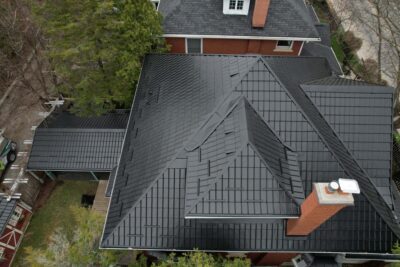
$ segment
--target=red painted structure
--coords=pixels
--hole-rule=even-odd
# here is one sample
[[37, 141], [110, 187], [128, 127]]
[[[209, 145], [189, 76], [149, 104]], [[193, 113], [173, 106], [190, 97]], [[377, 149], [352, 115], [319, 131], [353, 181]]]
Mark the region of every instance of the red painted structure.
[[18, 203], [15, 209], [14, 213], [9, 220], [7, 224], [5, 229], [1, 235], [0, 240], [0, 254], [2, 254], [0, 261], [0, 267], [10, 267], [15, 255], [15, 254], [21, 242], [24, 233], [29, 223], [32, 213], [29, 206], [23, 203]]
[[[280, 50], [276, 48], [277, 44], [277, 40], [259, 40], [237, 39], [219, 39], [203, 38], [203, 54], [256, 54], [269, 55], [292, 56], [298, 56], [301, 52], [303, 41], [294, 41], [291, 50]], [[170, 47], [170, 53], [186, 53], [186, 45], [185, 38], [165, 38], [167, 43]]]

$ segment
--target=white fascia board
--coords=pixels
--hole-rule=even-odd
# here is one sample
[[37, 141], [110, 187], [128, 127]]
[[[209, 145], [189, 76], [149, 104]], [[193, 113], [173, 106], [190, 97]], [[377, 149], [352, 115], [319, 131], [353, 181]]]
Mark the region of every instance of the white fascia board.
[[164, 34], [163, 37], [168, 38], [190, 38], [221, 39], [241, 39], [241, 40], [245, 39], [254, 40], [271, 40], [298, 41], [302, 41], [313, 42], [311, 41], [320, 42], [322, 38], [314, 38], [292, 37], [280, 37], [248, 36], [241, 36], [219, 35], [201, 35], [181, 34]]

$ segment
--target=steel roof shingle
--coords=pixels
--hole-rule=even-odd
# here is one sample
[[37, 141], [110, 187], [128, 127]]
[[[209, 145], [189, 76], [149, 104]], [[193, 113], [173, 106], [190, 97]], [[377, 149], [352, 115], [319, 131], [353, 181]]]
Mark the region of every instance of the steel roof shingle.
[[[174, 55], [148, 55], [146, 59], [133, 105], [133, 109], [114, 187], [101, 247], [125, 248], [190, 250], [194, 248], [223, 251], [290, 251], [365, 252], [384, 253], [390, 250], [398, 232], [398, 226], [389, 207], [385, 203], [369, 176], [356, 161], [369, 152], [352, 155], [316, 106], [299, 85], [331, 76], [330, 69], [325, 59], [302, 57], [291, 58], [281, 57]], [[217, 220], [185, 219], [187, 188], [186, 182], [193, 178], [189, 170], [191, 156], [185, 148], [190, 147], [189, 151], [198, 148], [211, 136], [213, 142], [229, 154], [237, 148], [236, 137], [213, 138], [213, 134], [219, 124], [224, 134], [231, 131], [234, 120], [224, 121], [226, 112], [216, 113], [231, 94], [243, 97], [281, 140], [296, 152], [301, 180], [307, 196], [311, 191], [313, 182], [326, 182], [338, 177], [352, 177], [359, 181], [363, 193], [355, 196], [355, 205], [341, 211], [308, 236], [303, 238], [285, 236], [285, 220], [277, 219], [243, 219]], [[226, 164], [226, 158], [218, 159], [221, 149], [214, 150], [210, 149], [209, 156], [211, 165]], [[230, 167], [254, 171], [246, 160]], [[207, 206], [209, 213], [221, 208], [215, 200], [213, 205]], [[208, 173], [208, 167], [195, 170], [201, 174]], [[234, 106], [227, 100], [225, 111]], [[387, 134], [387, 128], [381, 128], [380, 133]], [[243, 188], [253, 190], [250, 183]], [[202, 124], [211, 126], [202, 131]], [[384, 99], [374, 98], [377, 103]], [[232, 71], [241, 73], [232, 76]], [[333, 109], [338, 107], [333, 100]], [[386, 155], [390, 152], [382, 151]]]
[[127, 110], [121, 110], [96, 117], [82, 118], [76, 116], [70, 113], [61, 111], [56, 111], [42, 122], [36, 130], [30, 154], [27, 169], [32, 170], [63, 171], [92, 171], [107, 172], [117, 165], [122, 146], [126, 126], [129, 114]]

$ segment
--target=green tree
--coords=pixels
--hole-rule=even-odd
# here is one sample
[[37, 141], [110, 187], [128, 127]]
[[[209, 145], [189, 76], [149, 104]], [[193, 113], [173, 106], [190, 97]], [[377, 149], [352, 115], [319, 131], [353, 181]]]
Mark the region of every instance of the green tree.
[[99, 250], [99, 242], [105, 218], [102, 214], [85, 208], [72, 206], [71, 207], [76, 225], [75, 231], [71, 237], [62, 229], [56, 229], [50, 238], [48, 245], [46, 249], [35, 249], [29, 246], [25, 251], [27, 255], [25, 259], [29, 266], [46, 266], [50, 267], [77, 266], [111, 266], [116, 265], [121, 252], [109, 250]]
[[[220, 256], [216, 256], [212, 254], [208, 254], [200, 251], [193, 251], [195, 252], [185, 253], [181, 256], [177, 257], [174, 253], [171, 253], [169, 257], [166, 260], [155, 263], [153, 263], [152, 267], [196, 267], [200, 266], [205, 267], [250, 267], [251, 263], [249, 259], [241, 258], [228, 259]], [[136, 267], [140, 265], [132, 265]], [[143, 265], [139, 267], [144, 267]]]
[[73, 99], [73, 112], [83, 116], [100, 114], [121, 106], [127, 107], [131, 102], [135, 86], [139, 76], [143, 56], [147, 53], [165, 51], [165, 42], [162, 37], [161, 17], [148, 0], [102, 0], [98, 1], [88, 0], [47, 0], [42, 3], [34, 6], [35, 16], [43, 29], [48, 41], [48, 52], [49, 58], [59, 82], [57, 89], [65, 95]]
[[[396, 242], [393, 247], [392, 249], [392, 253], [395, 254], [400, 254], [400, 246], [398, 242]], [[391, 263], [390, 266], [393, 267], [400, 267], [400, 263]]]

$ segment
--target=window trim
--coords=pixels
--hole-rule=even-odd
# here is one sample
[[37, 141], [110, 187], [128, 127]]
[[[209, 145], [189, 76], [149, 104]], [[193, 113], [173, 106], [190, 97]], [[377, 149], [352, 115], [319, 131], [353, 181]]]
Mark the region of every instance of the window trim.
[[241, 0], [239, 1], [243, 1], [243, 5], [242, 9], [237, 9], [238, 3], [239, 0], [232, 0], [234, 1], [235, 1], [235, 9], [230, 9], [230, 2], [231, 0], [223, 0], [223, 14], [228, 15], [248, 15], [249, 12], [250, 0]]
[[[152, 3], [157, 11], [159, 10], [160, 2], [162, 0], [151, 0]], [[156, 4], [156, 3], [158, 3], [157, 7]]]
[[[236, 12], [241, 12], [244, 8], [245, 0], [234, 0], [229, 0], [228, 9], [233, 12], [238, 11]], [[235, 1], [235, 8], [231, 9], [230, 7], [231, 1]], [[238, 9], [238, 7], [239, 1], [243, 2], [242, 3], [242, 9]]]
[[[200, 52], [199, 54], [203, 54], [203, 38], [185, 38], [185, 53], [188, 54], [189, 54], [188, 49], [188, 41], [189, 39], [193, 39], [200, 40]], [[192, 54], [196, 54], [198, 53], [189, 53]]]
[[[275, 51], [292, 52], [293, 50], [294, 40], [278, 40], [277, 39], [276, 44], [274, 51]], [[280, 46], [278, 45], [280, 41], [285, 41], [290, 42], [290, 46]]]

